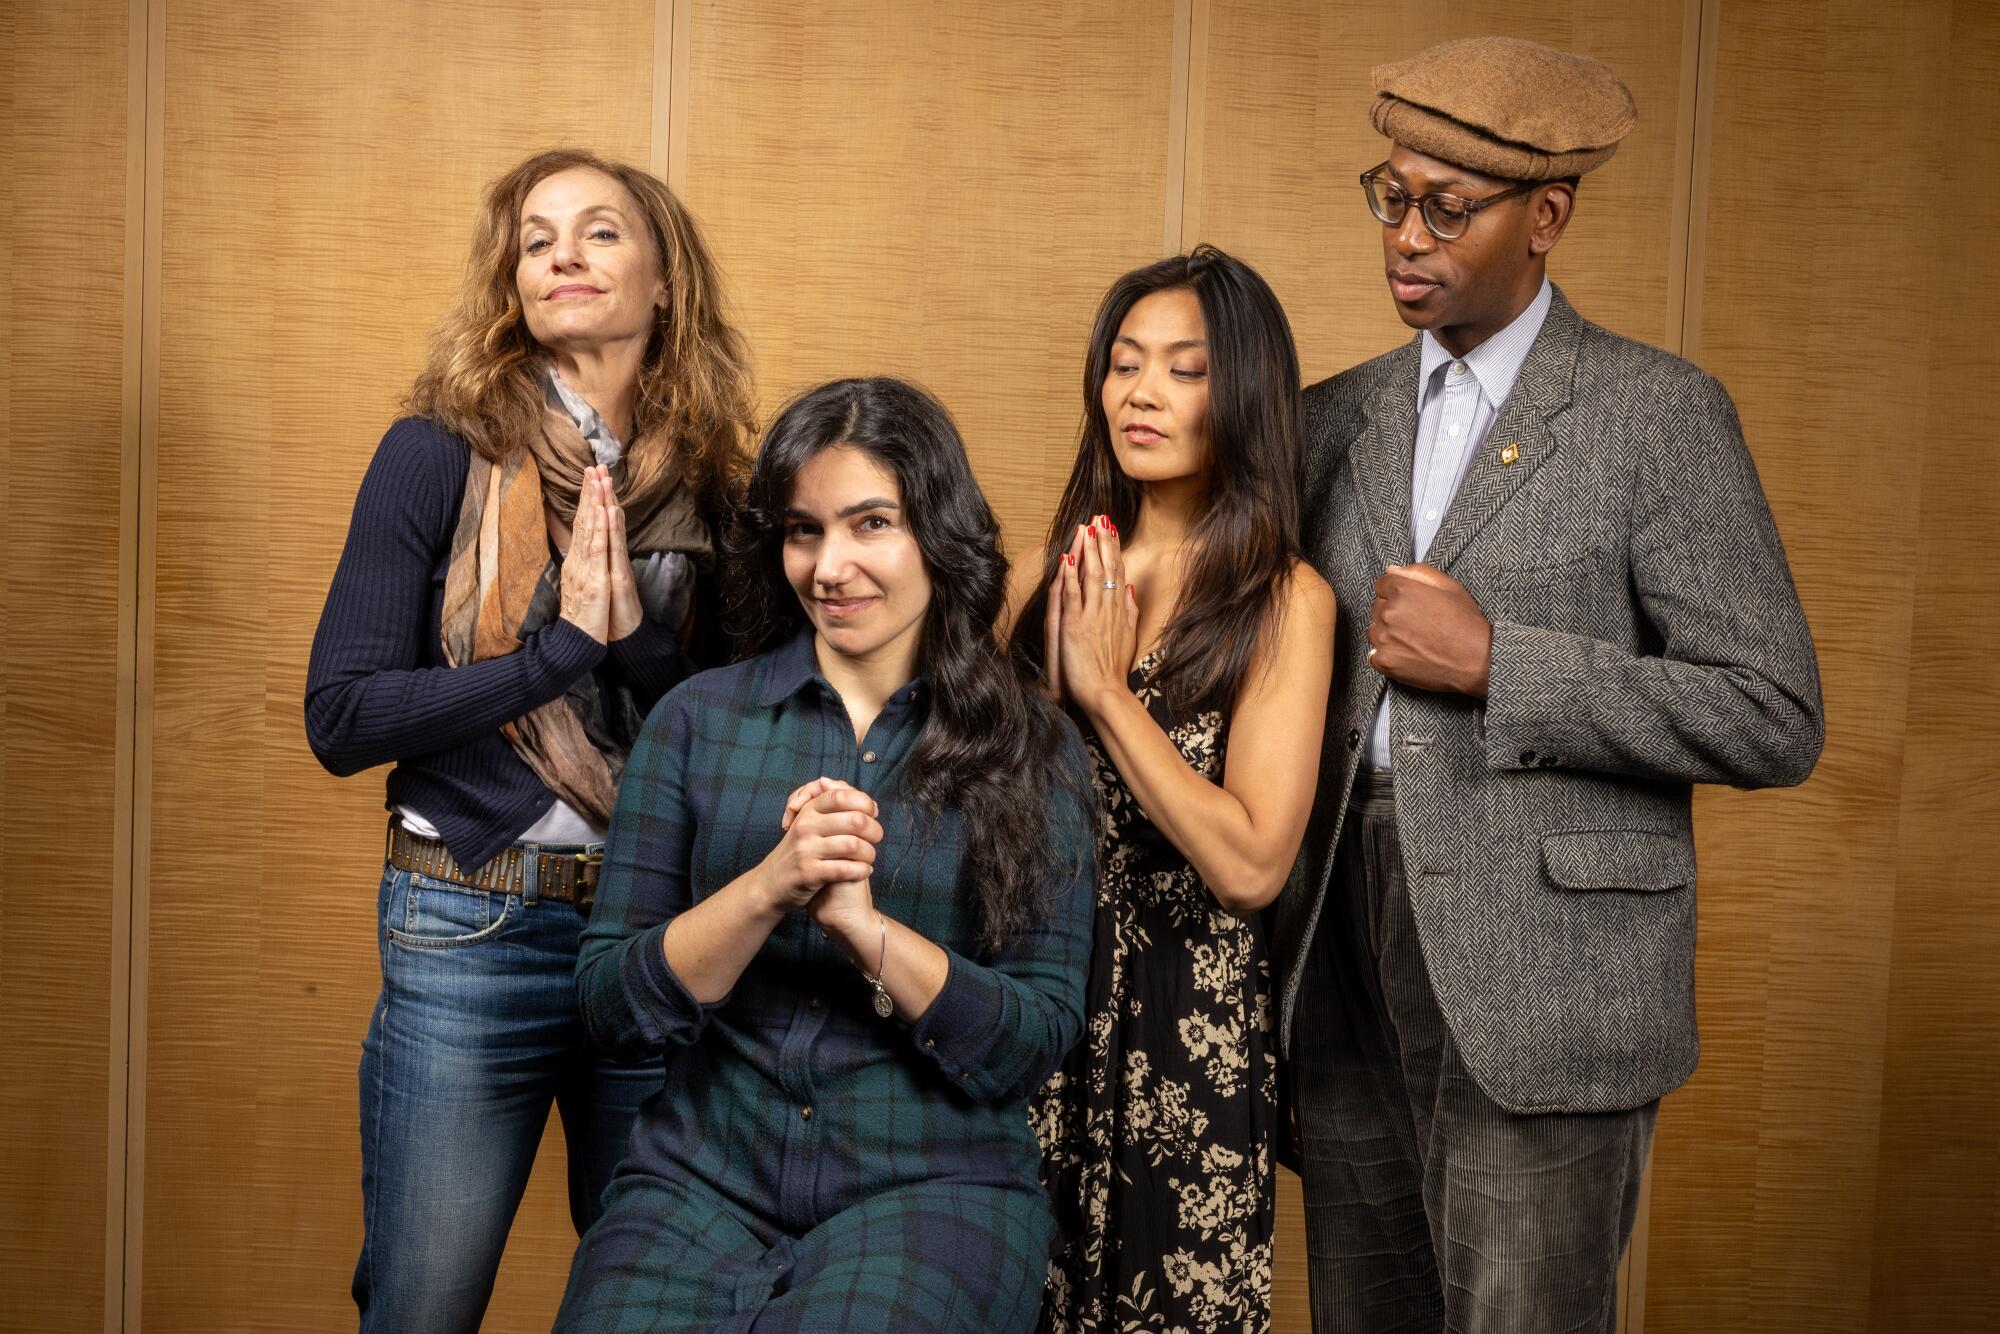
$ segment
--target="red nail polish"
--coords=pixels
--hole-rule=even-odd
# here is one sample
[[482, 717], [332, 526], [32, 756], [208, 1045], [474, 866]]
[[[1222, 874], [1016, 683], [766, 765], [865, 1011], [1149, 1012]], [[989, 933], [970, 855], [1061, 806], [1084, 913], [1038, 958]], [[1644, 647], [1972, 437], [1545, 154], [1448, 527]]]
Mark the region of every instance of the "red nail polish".
[[1117, 534], [1118, 530], [1116, 525], [1107, 519], [1107, 528], [1108, 532], [1115, 536]]
[[1097, 527], [1093, 524], [1087, 530], [1089, 536], [1094, 537], [1097, 535]]

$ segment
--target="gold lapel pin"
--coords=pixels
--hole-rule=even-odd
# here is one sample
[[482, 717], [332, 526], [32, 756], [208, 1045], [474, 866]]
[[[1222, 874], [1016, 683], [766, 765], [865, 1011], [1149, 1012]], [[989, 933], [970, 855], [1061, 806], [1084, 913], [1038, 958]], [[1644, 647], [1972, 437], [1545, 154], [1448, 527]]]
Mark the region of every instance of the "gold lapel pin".
[[1520, 455], [1517, 443], [1507, 443], [1499, 452], [1499, 460], [1504, 466], [1516, 462]]

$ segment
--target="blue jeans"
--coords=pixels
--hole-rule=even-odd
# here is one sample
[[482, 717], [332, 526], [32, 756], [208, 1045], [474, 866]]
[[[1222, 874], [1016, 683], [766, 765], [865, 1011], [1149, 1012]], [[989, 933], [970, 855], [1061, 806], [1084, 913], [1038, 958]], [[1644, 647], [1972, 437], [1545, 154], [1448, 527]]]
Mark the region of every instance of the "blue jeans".
[[[600, 1058], [588, 1041], [576, 999], [573, 970], [585, 916], [569, 903], [539, 900], [532, 878], [524, 894], [501, 896], [385, 866], [379, 903], [382, 988], [359, 1063], [365, 1239], [351, 1286], [364, 1334], [448, 1334], [479, 1329], [512, 1220], [526, 1186], [552, 1103], [560, 1109], [567, 1141], [570, 1212], [579, 1236], [593, 1222], [639, 1105], [663, 1084], [664, 1062], [624, 1067]], [[565, 1272], [569, 1254], [542, 1257], [552, 1274]], [[564, 855], [579, 849], [544, 845]]]

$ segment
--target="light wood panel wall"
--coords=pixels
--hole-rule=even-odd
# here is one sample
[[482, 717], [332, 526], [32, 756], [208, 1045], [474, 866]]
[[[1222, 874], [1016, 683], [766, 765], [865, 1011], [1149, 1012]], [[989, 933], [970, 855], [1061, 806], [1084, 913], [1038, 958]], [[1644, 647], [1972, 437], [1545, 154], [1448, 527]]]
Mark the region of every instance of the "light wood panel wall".
[[[1, 8], [12, 233], [40, 247], [0, 293], [11, 358], [0, 405], [11, 551], [3, 578], [0, 1010], [11, 1019], [0, 1119], [0, 1327], [76, 1329], [104, 1325], [110, 1138], [134, 1165], [130, 1328], [339, 1328], [360, 1228], [354, 1066], [377, 980], [372, 917], [381, 774], [335, 782], [306, 753], [299, 719], [306, 650], [360, 473], [457, 279], [480, 185], [535, 147], [578, 142], [668, 171], [708, 226], [756, 357], [763, 406], [827, 376], [885, 370], [923, 380], [955, 411], [1016, 550], [1037, 539], [1074, 448], [1083, 339], [1102, 287], [1174, 240], [1217, 242], [1261, 267], [1288, 304], [1309, 377], [1333, 372], [1407, 337], [1382, 292], [1379, 241], [1353, 180], [1384, 153], [1366, 121], [1368, 67], [1448, 36], [1504, 31], [1603, 56], [1633, 84], [1643, 119], [1614, 162], [1588, 180], [1553, 272], [1587, 316], [1707, 365], [1736, 393], [1821, 643], [1832, 734], [1822, 774], [1798, 793], [1701, 797], [1703, 1069], [1662, 1112], [1636, 1331], [1988, 1329], [2000, 1145], [1990, 1051], [1999, 1014], [1994, 703], [1996, 446], [1985, 427], [1997, 144], [1984, 106], [2000, 77], [2000, 10], [1989, 0], [1927, 0], [1893, 13], [1851, 0], [1686, 0], [1668, 5], [1200, 0], [1006, 6], [629, 0], [551, 18], [518, 0], [306, 6], [291, 0], [95, 0]], [[133, 342], [127, 59], [153, 24], [167, 92], [147, 122], [162, 161], [152, 422], [129, 459], [113, 445], [139, 416], [124, 365]], [[488, 1329], [546, 1329], [572, 1246], [553, 1132], [503, 1270]], [[119, 1140], [117, 913], [140, 905], [136, 1120]], [[1277, 1329], [1306, 1329], [1295, 1181], [1281, 1180]], [[51, 791], [71, 824], [57, 914], [40, 869]], [[1881, 211], [1885, 179], [1953, 189], [1911, 224]], [[119, 807], [119, 722], [143, 759], [139, 808]], [[130, 513], [142, 463], [158, 557], [144, 564]], [[119, 839], [137, 833], [138, 895], [120, 899]], [[45, 466], [92, 440], [88, 485]]]
[[[1705, 793], [1698, 810], [1704, 873], [1700, 983], [1705, 1044], [1702, 1070], [1664, 1111], [1655, 1163], [1649, 1330], [1985, 1330], [2000, 1317], [1991, 1283], [1996, 1204], [1995, 1076], [1988, 1061], [2000, 999], [1988, 961], [1996, 936], [1993, 754], [1994, 436], [1974, 423], [1992, 399], [1975, 367], [1990, 364], [1996, 140], [1987, 122], [2000, 43], [2000, 12], [1990, 5], [1927, 3], [1888, 12], [1866, 3], [1722, 5], [1694, 355], [1736, 393], [1821, 651], [1829, 740], [1817, 777], [1799, 792], [1753, 797]], [[1911, 179], [1936, 202], [1890, 205], [1880, 191]]]
[[117, 790], [121, 600], [121, 491], [125, 479], [123, 390], [127, 168], [126, 5], [116, 0], [58, 4], [35, 1], [0, 10], [0, 177], [5, 179], [10, 272], [0, 291], [8, 363], [0, 379], [0, 455], [7, 549], [0, 580], [0, 867], [0, 1227], [0, 1328], [42, 1331], [100, 1324], [104, 1300], [114, 986], [113, 912], [119, 797]]
[[2000, 6], [1954, 4], [1927, 106], [1925, 141], [1912, 156], [1927, 180], [1952, 183], [1961, 207], [1935, 207], [1923, 216], [1936, 235], [1951, 236], [1948, 284], [1927, 264], [1903, 290], [1913, 306], [1930, 311], [1928, 357], [1913, 368], [1928, 388], [1919, 439], [1925, 442], [1922, 499], [1906, 558], [1915, 569], [1898, 837], [1899, 870], [1890, 965], [1874, 1219], [1872, 1330], [1976, 1330], [2000, 1324], [1993, 1274], [2000, 1215], [2000, 1071], [1990, 1059], [2000, 1006], [2000, 896], [1994, 893], [2000, 860], [2000, 700], [1992, 667], [2000, 644], [2000, 434], [1984, 425], [2000, 415], [2000, 392], [1991, 380], [1995, 354], [1990, 328], [1992, 299], [2000, 290], [2000, 131], [1991, 114], [1993, 89], [2000, 88]]
[[[354, 1318], [346, 1288], [361, 1236], [355, 1064], [378, 983], [373, 902], [380, 869], [381, 771], [339, 782], [320, 771], [304, 745], [301, 711], [306, 653], [360, 476], [460, 275], [482, 186], [534, 149], [576, 142], [643, 163], [649, 150], [653, 3], [628, 0], [562, 13], [519, 2], [316, 5], [170, 0], [166, 9], [166, 163], [160, 384], [158, 612], [144, 1160], [143, 1321], [150, 1329], [338, 1329]], [[573, 1246], [556, 1154], [547, 1157], [513, 1237], [488, 1329], [546, 1330]]]
[[767, 409], [799, 389], [835, 376], [890, 372], [925, 383], [955, 414], [1014, 551], [1039, 541], [1075, 451], [1083, 357], [1097, 298], [1119, 273], [1160, 256], [1174, 49], [1171, 5], [1135, 0], [1080, 6], [1049, 0], [1001, 5], [781, 1], [751, 6], [695, 2], [687, 97], [685, 189], [734, 283]]

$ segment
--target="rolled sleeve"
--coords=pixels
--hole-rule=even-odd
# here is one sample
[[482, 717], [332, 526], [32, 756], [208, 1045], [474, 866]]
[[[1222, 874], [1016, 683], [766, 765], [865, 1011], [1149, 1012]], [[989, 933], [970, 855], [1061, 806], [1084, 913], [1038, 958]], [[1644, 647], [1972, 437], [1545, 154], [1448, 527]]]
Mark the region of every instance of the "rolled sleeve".
[[685, 781], [690, 728], [684, 701], [671, 695], [650, 717], [627, 764], [612, 819], [596, 902], [580, 944], [577, 968], [578, 1001], [589, 1032], [596, 1044], [624, 1060], [639, 1060], [694, 1041], [716, 1007], [697, 1003], [667, 965], [662, 944], [667, 925], [691, 905], [689, 864], [694, 822], [686, 803]]
[[1001, 1095], [1017, 1081], [1004, 1078], [1011, 1035], [1017, 1025], [1009, 1022], [1009, 995], [990, 970], [971, 963], [956, 952], [946, 950], [949, 970], [945, 987], [910, 1032], [921, 1050], [968, 1093], [985, 1101]]
[[695, 999], [676, 975], [664, 955], [663, 944], [667, 923], [661, 923], [632, 938], [623, 949], [619, 975], [627, 1017], [620, 1027], [639, 1036], [646, 1051], [660, 1051], [670, 1044], [684, 1045], [695, 1040], [715, 1010], [728, 1003], [728, 995], [708, 1006]]

